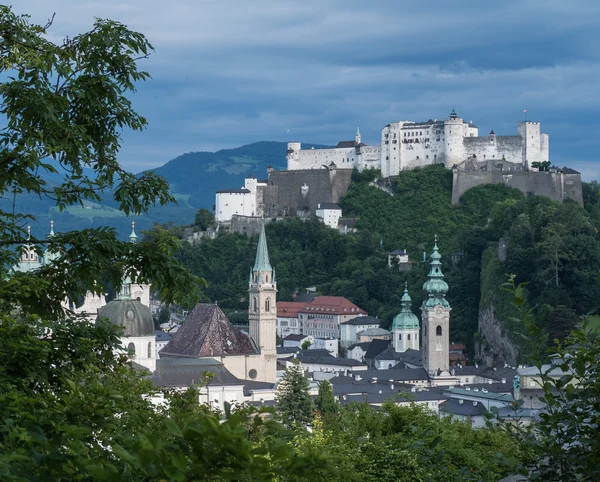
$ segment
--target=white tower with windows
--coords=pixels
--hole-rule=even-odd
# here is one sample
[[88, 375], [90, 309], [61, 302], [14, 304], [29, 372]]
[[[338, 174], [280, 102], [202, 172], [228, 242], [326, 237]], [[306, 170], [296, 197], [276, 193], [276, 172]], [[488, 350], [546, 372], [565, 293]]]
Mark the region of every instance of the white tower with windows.
[[250, 273], [249, 286], [249, 331], [250, 337], [260, 352], [266, 381], [275, 381], [276, 375], [276, 317], [277, 313], [276, 302], [276, 286], [275, 271], [270, 264], [265, 231], [263, 223], [259, 237], [256, 258], [254, 266]]
[[448, 284], [443, 280], [444, 276], [441, 270], [441, 257], [438, 251], [437, 238], [431, 255], [430, 270], [427, 281], [423, 284], [423, 289], [427, 293], [427, 297], [422, 306], [423, 341], [422, 360], [423, 366], [431, 377], [449, 377], [449, 321], [451, 308], [445, 297], [448, 290]]
[[412, 301], [408, 292], [406, 282], [405, 289], [401, 301], [402, 308], [401, 312], [394, 317], [392, 327], [393, 339], [392, 343], [396, 352], [404, 352], [409, 349], [419, 350], [419, 334], [420, 328], [418, 319], [411, 310], [411, 305]]

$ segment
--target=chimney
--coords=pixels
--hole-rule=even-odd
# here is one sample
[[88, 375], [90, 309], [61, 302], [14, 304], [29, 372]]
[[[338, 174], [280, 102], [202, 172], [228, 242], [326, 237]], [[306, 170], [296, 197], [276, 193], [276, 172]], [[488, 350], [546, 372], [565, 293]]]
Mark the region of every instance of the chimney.
[[461, 404], [463, 404], [463, 399], [459, 399], [459, 404], [463, 405]]
[[378, 393], [381, 394], [382, 394], [382, 390], [379, 390]]
[[478, 401], [477, 403], [477, 401], [473, 401], [473, 406], [477, 406]]
[[477, 370], [478, 366], [478, 363], [475, 363], [475, 367]]
[[359, 381], [361, 380], [361, 376], [358, 374], [354, 374], [354, 379], [355, 381]]
[[390, 388], [393, 392], [394, 388], [394, 384], [391, 384], [390, 387]]
[[377, 384], [377, 377], [372, 377], [371, 379], [371, 383], [375, 384], [376, 382]]
[[506, 382], [506, 378], [502, 378], [501, 381], [501, 383], [505, 384]]

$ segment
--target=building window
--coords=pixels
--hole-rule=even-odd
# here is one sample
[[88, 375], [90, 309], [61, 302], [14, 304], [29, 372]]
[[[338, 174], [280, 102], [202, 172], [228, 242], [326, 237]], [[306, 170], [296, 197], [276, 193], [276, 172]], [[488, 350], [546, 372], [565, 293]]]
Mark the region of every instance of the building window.
[[148, 344], [148, 358], [152, 358], [152, 344], [150, 341]]
[[438, 325], [436, 328], [436, 335], [438, 336], [442, 336], [442, 329], [441, 325]]
[[270, 311], [270, 299], [267, 298], [265, 301], [265, 311], [268, 312]]
[[254, 379], [257, 377], [257, 371], [254, 369], [250, 369], [248, 373], [249, 378]]
[[133, 342], [129, 343], [127, 349], [128, 355], [133, 356], [135, 356], [135, 346]]
[[253, 297], [253, 311], [256, 312], [258, 311], [257, 298], [255, 297]]
[[407, 340], [410, 341], [411, 339], [411, 334], [408, 334], [407, 336]]
[[401, 341], [402, 339], [402, 334], [398, 334], [398, 340]]

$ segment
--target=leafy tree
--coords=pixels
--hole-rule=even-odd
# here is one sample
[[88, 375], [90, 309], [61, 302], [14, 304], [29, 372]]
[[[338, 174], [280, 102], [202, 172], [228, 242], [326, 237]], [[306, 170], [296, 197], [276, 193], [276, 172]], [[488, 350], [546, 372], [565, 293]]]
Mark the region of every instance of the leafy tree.
[[[147, 121], [134, 111], [127, 96], [135, 87], [135, 83], [146, 80], [150, 75], [138, 69], [138, 61], [148, 56], [152, 48], [144, 36], [117, 22], [98, 19], [91, 31], [56, 44], [49, 40], [48, 27], [31, 24], [28, 17], [15, 15], [8, 6], [0, 6], [0, 44], [1, 70], [7, 80], [0, 85], [1, 111], [7, 123], [0, 133], [0, 197], [22, 193], [54, 200], [59, 211], [85, 201], [99, 201], [102, 192], [111, 191], [115, 205], [126, 214], [141, 214], [155, 204], [163, 205], [174, 200], [164, 179], [151, 173], [136, 176], [123, 169], [116, 160], [123, 129], [143, 130]], [[151, 282], [164, 301], [196, 297], [203, 282], [172, 260], [179, 243], [166, 233], [136, 244], [119, 242], [114, 230], [102, 228], [60, 233], [50, 239], [28, 239], [24, 224], [34, 216], [13, 211], [1, 211], [0, 236], [0, 306], [5, 312], [17, 304], [26, 312], [56, 316], [62, 312], [61, 304], [66, 298], [73, 303], [84, 292], [103, 293], [105, 283], [118, 289], [124, 273], [139, 283]], [[15, 263], [20, 253], [13, 248], [27, 241], [40, 250], [43, 245], [60, 256], [55, 262], [34, 273], [18, 274], [8, 279], [6, 269]], [[54, 176], [52, 185], [47, 180], [49, 175]], [[54, 166], [60, 164], [61, 172]]]
[[202, 230], [205, 230], [212, 225], [214, 221], [214, 217], [212, 213], [204, 208], [200, 208], [197, 212], [195, 216], [194, 225]]
[[338, 406], [333, 393], [333, 388], [331, 384], [328, 380], [323, 380], [319, 385], [318, 394], [316, 399], [315, 404], [318, 410], [324, 415], [332, 414], [337, 412]]
[[163, 305], [160, 310], [157, 319], [156, 317], [155, 328], [159, 329], [162, 324], [167, 323], [171, 320], [171, 315], [169, 307], [165, 305]]
[[301, 348], [304, 350], [305, 350], [309, 349], [312, 344], [310, 340], [305, 340], [302, 344]]
[[299, 362], [296, 360], [292, 365], [287, 367], [277, 389], [276, 400], [278, 413], [284, 425], [290, 428], [307, 425], [311, 422], [313, 414], [313, 401], [308, 391], [309, 387], [309, 383]]

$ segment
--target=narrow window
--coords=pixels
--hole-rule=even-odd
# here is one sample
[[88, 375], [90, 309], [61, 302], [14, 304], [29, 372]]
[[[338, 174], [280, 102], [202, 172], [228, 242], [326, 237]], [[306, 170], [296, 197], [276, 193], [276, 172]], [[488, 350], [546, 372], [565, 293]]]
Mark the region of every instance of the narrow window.
[[135, 346], [132, 342], [128, 344], [128, 348], [127, 349], [128, 353], [130, 356], [134, 356], [135, 354]]
[[267, 298], [265, 302], [265, 311], [268, 312], [270, 311], [270, 299]]
[[148, 358], [152, 358], [152, 342], [148, 342]]
[[441, 325], [438, 325], [436, 328], [436, 335], [438, 336], [442, 336], [442, 329]]
[[257, 298], [255, 297], [253, 297], [253, 311], [256, 312], [258, 311], [257, 300]]

